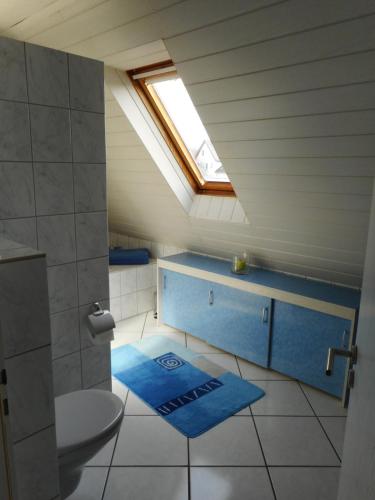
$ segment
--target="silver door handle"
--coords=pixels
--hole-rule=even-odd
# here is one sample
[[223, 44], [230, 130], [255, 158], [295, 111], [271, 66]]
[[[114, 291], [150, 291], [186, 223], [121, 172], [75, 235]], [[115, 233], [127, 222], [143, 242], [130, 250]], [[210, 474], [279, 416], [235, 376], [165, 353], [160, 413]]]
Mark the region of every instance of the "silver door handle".
[[214, 294], [213, 290], [209, 290], [208, 299], [208, 301], [209, 305], [213, 305], [214, 301]]
[[345, 357], [350, 359], [350, 366], [352, 367], [357, 361], [357, 357], [358, 353], [356, 345], [353, 345], [350, 350], [345, 350], [337, 348], [329, 348], [328, 351], [327, 361], [326, 368], [326, 375], [331, 376], [333, 371], [334, 363], [334, 359], [336, 355]]
[[262, 312], [262, 321], [263, 323], [267, 323], [268, 321], [268, 307], [263, 307]]

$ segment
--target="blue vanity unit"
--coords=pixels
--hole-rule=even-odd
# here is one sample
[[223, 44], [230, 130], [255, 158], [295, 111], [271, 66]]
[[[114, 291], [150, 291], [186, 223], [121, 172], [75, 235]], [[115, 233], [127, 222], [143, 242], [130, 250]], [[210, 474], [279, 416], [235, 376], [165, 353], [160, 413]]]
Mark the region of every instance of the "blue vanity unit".
[[184, 331], [205, 341], [210, 344], [264, 367], [273, 369], [338, 397], [343, 397], [346, 391], [347, 361], [343, 358], [336, 358], [332, 377], [326, 376], [325, 371], [328, 349], [334, 347], [349, 349], [353, 340], [360, 299], [360, 292], [352, 289], [257, 268], [251, 268], [249, 275], [236, 275], [231, 272], [231, 262], [191, 253], [183, 253], [158, 260], [158, 313], [159, 321]]

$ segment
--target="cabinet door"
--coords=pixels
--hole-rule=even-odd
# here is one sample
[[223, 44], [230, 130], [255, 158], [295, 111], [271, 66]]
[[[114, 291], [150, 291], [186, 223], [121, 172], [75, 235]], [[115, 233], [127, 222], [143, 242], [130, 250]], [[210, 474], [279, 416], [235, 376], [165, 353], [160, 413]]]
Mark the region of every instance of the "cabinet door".
[[162, 292], [162, 311], [161, 320], [166, 324], [189, 333], [196, 336], [204, 338], [204, 333], [207, 328], [208, 319], [207, 315], [208, 309], [208, 297], [209, 285], [207, 281], [199, 279], [176, 272], [163, 269], [161, 282]]
[[214, 283], [209, 283], [210, 306], [208, 311], [209, 317], [209, 327], [204, 335], [206, 341], [222, 349], [266, 367], [268, 363], [269, 339], [269, 327], [271, 299]]
[[326, 361], [329, 347], [348, 348], [350, 334], [351, 322], [341, 318], [286, 303], [275, 301], [274, 305], [272, 335], [271, 358], [270, 367], [338, 397], [342, 397], [347, 363], [344, 358], [336, 357], [333, 374], [329, 377], [325, 375]]

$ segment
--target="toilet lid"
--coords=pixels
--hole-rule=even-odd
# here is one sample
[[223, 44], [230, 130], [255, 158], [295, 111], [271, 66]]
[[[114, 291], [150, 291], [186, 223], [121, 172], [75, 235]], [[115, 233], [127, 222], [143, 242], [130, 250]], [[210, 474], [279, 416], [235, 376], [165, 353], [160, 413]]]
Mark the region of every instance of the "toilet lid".
[[66, 454], [76, 448], [87, 445], [109, 433], [121, 420], [123, 416], [124, 406], [120, 398], [108, 391], [100, 390], [90, 389], [70, 393], [60, 396], [55, 399], [57, 448], [59, 456]]

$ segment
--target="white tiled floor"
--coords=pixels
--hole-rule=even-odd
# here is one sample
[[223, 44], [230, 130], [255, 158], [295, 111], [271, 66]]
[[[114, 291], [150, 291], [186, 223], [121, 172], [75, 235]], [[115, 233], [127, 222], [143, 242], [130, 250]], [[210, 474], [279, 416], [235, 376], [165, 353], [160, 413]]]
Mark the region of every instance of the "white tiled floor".
[[170, 426], [117, 380], [113, 380], [113, 391], [125, 401], [125, 416], [118, 438], [114, 438], [88, 465], [78, 490], [68, 500], [190, 500], [336, 500], [346, 416], [346, 412], [336, 399], [275, 372], [269, 371], [225, 353], [186, 334], [163, 325], [158, 327], [151, 312], [118, 323], [112, 348], [152, 335], [164, 335], [185, 345], [264, 389], [267, 395], [257, 403], [233, 416], [198, 438], [187, 439]]

